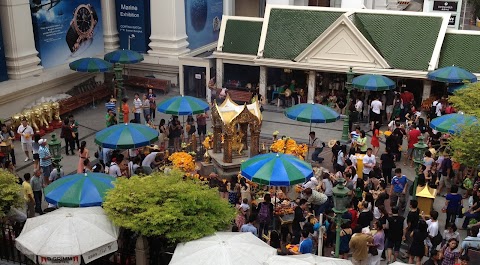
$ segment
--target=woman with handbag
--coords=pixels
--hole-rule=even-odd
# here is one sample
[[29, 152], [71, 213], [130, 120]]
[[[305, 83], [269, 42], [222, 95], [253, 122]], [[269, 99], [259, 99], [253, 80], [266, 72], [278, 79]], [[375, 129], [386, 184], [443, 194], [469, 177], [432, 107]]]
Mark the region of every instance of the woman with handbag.
[[[385, 235], [383, 230], [383, 226], [379, 221], [375, 221], [373, 225], [373, 229], [377, 231], [373, 237], [373, 246], [369, 247], [371, 248], [375, 248], [376, 250], [376, 255], [373, 255], [369, 256], [369, 265], [380, 265], [382, 253], [384, 250]], [[375, 252], [374, 249], [373, 252]]]
[[67, 157], [69, 154], [69, 149], [70, 147], [71, 155], [75, 155], [74, 149], [75, 147], [75, 140], [74, 142], [75, 136], [71, 126], [70, 125], [68, 118], [66, 120], [65, 118], [61, 131], [61, 138], [64, 138], [65, 140], [65, 148]]

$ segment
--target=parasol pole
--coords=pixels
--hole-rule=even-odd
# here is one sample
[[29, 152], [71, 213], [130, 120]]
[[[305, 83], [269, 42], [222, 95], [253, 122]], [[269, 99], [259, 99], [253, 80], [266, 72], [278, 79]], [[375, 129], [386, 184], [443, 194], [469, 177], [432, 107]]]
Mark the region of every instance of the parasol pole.
[[307, 152], [305, 160], [306, 162], [309, 158], [309, 151], [311, 143], [311, 140], [310, 133], [312, 130], [312, 121], [310, 118], [310, 123], [308, 135], [308, 139]]
[[322, 228], [323, 220], [323, 212], [319, 217], [319, 230], [318, 246], [317, 255], [319, 256], [323, 256], [323, 232], [324, 232]]

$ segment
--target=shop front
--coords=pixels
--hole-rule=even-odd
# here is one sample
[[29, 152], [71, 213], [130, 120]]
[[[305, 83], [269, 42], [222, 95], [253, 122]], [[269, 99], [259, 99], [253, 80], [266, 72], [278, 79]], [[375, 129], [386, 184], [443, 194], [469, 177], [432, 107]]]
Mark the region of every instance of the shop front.
[[[270, 96], [273, 92], [272, 87], [290, 83], [292, 79], [297, 81], [297, 87], [305, 89], [307, 102], [315, 102], [315, 95], [335, 91], [344, 91], [346, 74], [351, 66], [356, 74], [378, 74], [386, 76], [396, 81], [398, 90], [407, 89], [414, 94], [416, 102], [420, 102], [434, 94], [438, 93], [443, 84], [433, 83], [425, 78], [427, 73], [438, 68], [454, 64], [464, 68], [474, 73], [480, 73], [480, 67], [465, 55], [480, 49], [472, 41], [480, 41], [480, 34], [472, 32], [466, 33], [448, 29], [449, 14], [364, 10], [352, 11], [333, 8], [286, 6], [275, 6], [267, 5], [264, 18], [253, 18], [230, 16], [224, 16], [217, 47], [213, 55], [216, 59], [216, 66], [217, 87], [221, 88], [224, 83], [231, 79], [245, 79], [244, 82], [258, 82], [260, 94]], [[259, 69], [246, 71], [240, 69]]]

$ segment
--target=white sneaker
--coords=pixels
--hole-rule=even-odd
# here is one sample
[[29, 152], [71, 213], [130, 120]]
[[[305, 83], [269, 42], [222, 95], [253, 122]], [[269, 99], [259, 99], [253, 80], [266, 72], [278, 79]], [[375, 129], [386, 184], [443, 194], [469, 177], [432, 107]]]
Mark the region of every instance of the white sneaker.
[[27, 162], [29, 160], [28, 156], [27, 159], [26, 157], [24, 161]]

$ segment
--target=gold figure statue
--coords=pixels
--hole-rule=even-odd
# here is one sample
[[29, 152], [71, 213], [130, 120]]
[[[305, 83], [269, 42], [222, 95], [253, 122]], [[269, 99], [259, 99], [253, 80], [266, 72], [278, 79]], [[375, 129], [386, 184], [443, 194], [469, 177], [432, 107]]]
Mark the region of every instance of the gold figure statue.
[[53, 120], [52, 115], [52, 110], [51, 103], [46, 103], [42, 104], [42, 109], [43, 115], [45, 118], [48, 124], [51, 124], [52, 120]]
[[242, 138], [243, 140], [244, 133], [240, 131], [237, 131], [234, 135], [232, 141], [232, 151], [237, 151], [238, 154], [241, 155], [244, 148], [244, 143], [242, 143]]
[[34, 111], [35, 117], [38, 122], [39, 126], [44, 128], [49, 129], [49, 125], [47, 119], [45, 118], [42, 106], [39, 105], [34, 108]]
[[52, 110], [53, 116], [52, 114], [53, 120], [57, 121], [61, 121], [60, 116], [60, 106], [58, 102], [54, 102], [52, 105]]
[[37, 125], [33, 111], [30, 109], [26, 109], [28, 110], [24, 110], [24, 112], [22, 114], [24, 115], [28, 122], [32, 127], [35, 131], [35, 132], [39, 132], [39, 127]]
[[212, 148], [212, 140], [210, 135], [207, 135], [205, 138], [205, 139], [202, 144], [203, 144], [204, 148], [207, 150], [213, 149]]
[[203, 157], [204, 157], [204, 162], [207, 163], [211, 163], [211, 158], [209, 154], [208, 155], [208, 150], [206, 150]]

